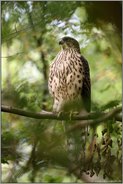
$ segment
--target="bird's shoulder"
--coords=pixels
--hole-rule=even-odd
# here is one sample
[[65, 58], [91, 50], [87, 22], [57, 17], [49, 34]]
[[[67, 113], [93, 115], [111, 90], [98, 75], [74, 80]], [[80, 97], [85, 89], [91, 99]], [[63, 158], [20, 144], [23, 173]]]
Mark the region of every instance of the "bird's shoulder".
[[89, 65], [87, 60], [86, 60], [84, 56], [83, 57], [81, 54], [80, 59], [83, 65], [85, 72], [85, 73], [89, 73], [90, 71]]

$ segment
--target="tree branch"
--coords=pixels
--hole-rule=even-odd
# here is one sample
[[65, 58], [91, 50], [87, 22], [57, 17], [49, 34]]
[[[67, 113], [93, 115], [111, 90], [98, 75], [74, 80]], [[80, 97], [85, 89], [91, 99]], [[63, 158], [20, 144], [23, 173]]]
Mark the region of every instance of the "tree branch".
[[116, 107], [118, 108], [113, 108], [113, 109], [106, 113], [103, 113], [103, 116], [102, 116], [98, 118], [96, 118], [92, 120], [93, 119], [88, 120], [78, 123], [74, 124], [73, 126], [68, 129], [68, 132], [76, 129], [82, 128], [88, 125], [94, 124], [98, 124], [102, 122], [106, 121], [110, 119], [114, 119], [118, 121], [120, 120], [122, 123], [122, 116], [123, 115], [119, 114], [122, 110], [122, 107]]
[[59, 115], [55, 114], [51, 112], [46, 112], [48, 111], [38, 113], [26, 111], [20, 109], [14, 108], [10, 106], [6, 106], [2, 105], [1, 110], [3, 112], [5, 112], [15, 114], [22, 116], [29, 117], [29, 118], [42, 119], [59, 120], [87, 120], [82, 123], [78, 123], [74, 125], [74, 127], [79, 126], [84, 126], [95, 123], [99, 123], [106, 120], [110, 119], [114, 119], [118, 121], [122, 121], [122, 115], [120, 114], [122, 110], [122, 107], [116, 107], [111, 110], [107, 112], [98, 112], [90, 113], [86, 115], [72, 115], [71, 118], [69, 113], [62, 113]]
[[[48, 119], [61, 120], [65, 120], [69, 119], [74, 120], [81, 120], [81, 121], [76, 123], [69, 128], [66, 133], [70, 133], [69, 132], [74, 130], [79, 129], [88, 125], [91, 125], [96, 123], [100, 123], [104, 121], [106, 121], [110, 119], [114, 119], [118, 121], [122, 121], [122, 117], [121, 110], [122, 112], [122, 107], [116, 107], [109, 111], [110, 110], [103, 112], [98, 112], [90, 113], [86, 115], [75, 115], [70, 118], [70, 115], [65, 113], [66, 114], [62, 114], [62, 112], [59, 116], [56, 114], [51, 113], [53, 112], [42, 112], [40, 113], [30, 112], [15, 108], [8, 106], [6, 106], [2, 105], [1, 110], [1, 111], [14, 114], [31, 118], [40, 119]], [[85, 182], [93, 182], [93, 178], [92, 178], [84, 173], [84, 171], [81, 175], [79, 168], [71, 162], [70, 168], [69, 172], [74, 174], [78, 178]], [[27, 163], [25, 167], [24, 167], [16, 173], [14, 177], [16, 178], [18, 177], [28, 170], [28, 163], [29, 165], [32, 157], [31, 155], [30, 158]], [[60, 152], [60, 154], [61, 156], [62, 154], [64, 159], [60, 159], [60, 163], [61, 165], [61, 160], [64, 160], [65, 162], [64, 161], [62, 166], [67, 168], [68, 164], [67, 163], [67, 158], [65, 161], [65, 155]], [[52, 160], [55, 159], [54, 155], [57, 155], [54, 151], [53, 154], [49, 154], [48, 160]], [[35, 152], [35, 146], [32, 150], [32, 155], [34, 150]], [[65, 166], [64, 164], [65, 163]]]

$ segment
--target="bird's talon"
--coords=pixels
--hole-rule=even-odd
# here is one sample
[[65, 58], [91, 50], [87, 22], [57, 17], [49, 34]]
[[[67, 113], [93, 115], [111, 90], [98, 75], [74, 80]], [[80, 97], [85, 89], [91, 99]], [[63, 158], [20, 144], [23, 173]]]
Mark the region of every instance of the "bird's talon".
[[60, 117], [62, 113], [62, 111], [58, 112], [57, 118], [58, 117]]
[[71, 110], [70, 115], [70, 120], [72, 120], [72, 117], [78, 115], [80, 113], [76, 112], [72, 112]]
[[80, 114], [77, 112], [73, 112], [74, 117], [75, 116]]

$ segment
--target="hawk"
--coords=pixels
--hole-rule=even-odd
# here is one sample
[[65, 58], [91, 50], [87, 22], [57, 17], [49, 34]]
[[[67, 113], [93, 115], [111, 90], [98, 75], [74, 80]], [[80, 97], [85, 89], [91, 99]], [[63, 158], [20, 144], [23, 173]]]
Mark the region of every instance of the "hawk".
[[66, 36], [61, 39], [59, 43], [61, 45], [61, 49], [53, 61], [50, 66], [49, 77], [48, 85], [49, 91], [54, 100], [53, 109], [54, 112], [67, 111], [71, 111], [75, 110], [78, 112], [84, 108], [86, 112], [90, 112], [91, 106], [91, 89], [90, 72], [88, 63], [86, 59], [82, 56], [80, 52], [80, 48], [79, 44], [77, 40], [71, 37]]

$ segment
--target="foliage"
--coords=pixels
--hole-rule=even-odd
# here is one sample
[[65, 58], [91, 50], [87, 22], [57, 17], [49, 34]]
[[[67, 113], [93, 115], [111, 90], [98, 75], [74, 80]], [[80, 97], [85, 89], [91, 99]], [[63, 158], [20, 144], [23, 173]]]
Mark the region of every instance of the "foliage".
[[[17, 1], [9, 2], [3, 1], [2, 3], [2, 104], [32, 111], [39, 112], [42, 110], [52, 111], [52, 100], [48, 92], [47, 86], [49, 65], [60, 49], [58, 45], [58, 41], [62, 36], [67, 35], [75, 37], [79, 41], [81, 48], [81, 53], [86, 57], [89, 62], [91, 72], [92, 94], [92, 111], [108, 110], [121, 104], [121, 22], [121, 2], [60, 2], [50, 1], [34, 2], [29, 1], [25, 2]], [[3, 113], [2, 118], [2, 177], [3, 182], [80, 182], [75, 173], [70, 170], [65, 147], [66, 136], [64, 132], [63, 127], [60, 122], [45, 120], [36, 120], [29, 118], [20, 117], [16, 115]], [[89, 134], [86, 138], [85, 150], [86, 154], [85, 164], [82, 159], [81, 169], [91, 176], [90, 180], [97, 176], [95, 181], [121, 181], [121, 123], [115, 120], [113, 121], [110, 120], [99, 125], [93, 126], [89, 128]], [[79, 144], [76, 135], [80, 133], [78, 129], [77, 133], [70, 135], [76, 140], [76, 145]], [[116, 7], [117, 13], [113, 11]], [[85, 138], [85, 134], [82, 136]], [[109, 6], [110, 8], [106, 11]]]

